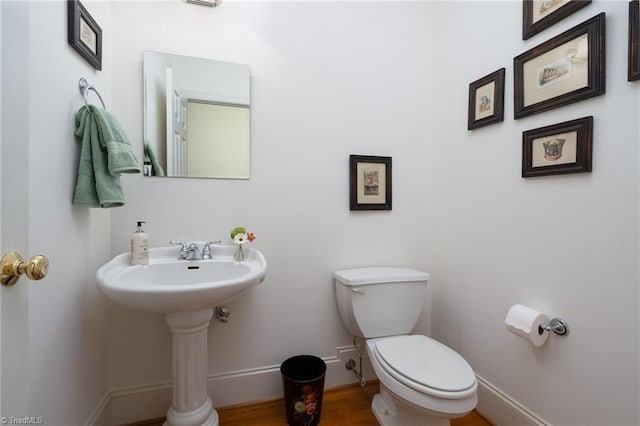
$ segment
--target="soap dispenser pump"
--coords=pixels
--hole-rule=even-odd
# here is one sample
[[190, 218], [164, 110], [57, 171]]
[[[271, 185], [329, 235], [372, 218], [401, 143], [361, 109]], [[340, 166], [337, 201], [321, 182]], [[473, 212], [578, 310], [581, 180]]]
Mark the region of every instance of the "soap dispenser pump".
[[148, 243], [148, 235], [142, 228], [143, 221], [138, 221], [137, 226], [135, 231], [131, 237], [131, 242], [130, 261], [131, 265], [147, 265], [149, 260]]

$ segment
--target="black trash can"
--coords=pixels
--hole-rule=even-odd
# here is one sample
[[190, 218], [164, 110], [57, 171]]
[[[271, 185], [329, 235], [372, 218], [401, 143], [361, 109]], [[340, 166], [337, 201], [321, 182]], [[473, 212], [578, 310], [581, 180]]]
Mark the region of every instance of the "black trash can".
[[284, 403], [288, 426], [317, 426], [320, 420], [326, 365], [322, 359], [311, 355], [298, 355], [288, 359], [281, 364], [281, 371], [284, 393]]

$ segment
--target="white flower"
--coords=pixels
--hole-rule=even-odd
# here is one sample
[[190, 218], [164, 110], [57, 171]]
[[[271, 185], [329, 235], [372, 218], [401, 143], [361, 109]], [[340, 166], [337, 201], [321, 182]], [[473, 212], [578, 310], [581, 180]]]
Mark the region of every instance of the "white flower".
[[304, 402], [300, 401], [299, 401], [294, 404], [294, 408], [296, 412], [301, 413], [305, 412], [306, 410], [306, 406]]
[[246, 233], [239, 233], [234, 236], [234, 242], [239, 245], [241, 245], [248, 241]]

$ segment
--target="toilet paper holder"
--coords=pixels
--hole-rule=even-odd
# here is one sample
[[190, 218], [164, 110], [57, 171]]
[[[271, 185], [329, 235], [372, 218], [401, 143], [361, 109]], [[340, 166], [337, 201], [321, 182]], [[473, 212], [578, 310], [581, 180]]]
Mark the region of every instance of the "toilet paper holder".
[[538, 332], [541, 336], [544, 331], [552, 331], [556, 334], [562, 336], [566, 336], [569, 332], [569, 328], [568, 324], [565, 320], [558, 318], [554, 318], [550, 320], [549, 324], [541, 325], [538, 328]]

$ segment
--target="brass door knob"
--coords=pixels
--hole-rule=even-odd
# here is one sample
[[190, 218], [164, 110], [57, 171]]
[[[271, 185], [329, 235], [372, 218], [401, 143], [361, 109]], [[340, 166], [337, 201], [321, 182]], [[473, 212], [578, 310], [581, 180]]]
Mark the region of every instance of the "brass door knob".
[[2, 285], [9, 286], [14, 285], [22, 274], [26, 274], [27, 277], [32, 280], [39, 280], [43, 278], [47, 275], [49, 264], [48, 259], [42, 255], [37, 255], [30, 258], [27, 262], [23, 262], [21, 256], [16, 252], [9, 252], [0, 259], [0, 281]]

